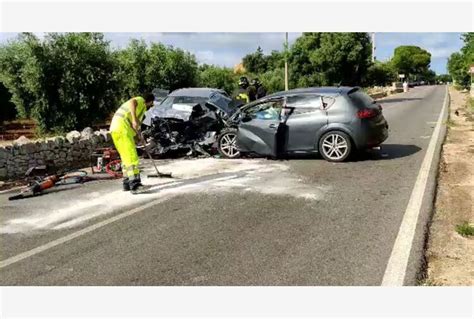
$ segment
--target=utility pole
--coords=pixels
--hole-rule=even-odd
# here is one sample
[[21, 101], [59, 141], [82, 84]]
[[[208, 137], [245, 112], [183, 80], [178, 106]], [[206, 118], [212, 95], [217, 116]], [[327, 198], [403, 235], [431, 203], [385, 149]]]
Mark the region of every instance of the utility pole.
[[288, 32], [286, 32], [285, 50], [285, 91], [288, 91], [289, 87], [288, 89]]
[[375, 54], [376, 50], [375, 41], [375, 32], [372, 32], [372, 60], [373, 64], [375, 62], [376, 58]]

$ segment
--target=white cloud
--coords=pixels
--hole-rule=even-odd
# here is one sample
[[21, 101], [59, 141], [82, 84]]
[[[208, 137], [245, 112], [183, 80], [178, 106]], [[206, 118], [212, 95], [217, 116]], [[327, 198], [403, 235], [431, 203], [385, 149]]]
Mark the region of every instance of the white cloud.
[[431, 57], [434, 58], [447, 58], [453, 53], [459, 51], [459, 48], [457, 47], [427, 47], [426, 50], [427, 50], [431, 53]]
[[208, 50], [206, 51], [199, 51], [195, 53], [195, 55], [199, 63], [202, 63], [209, 64], [213, 63], [215, 57], [213, 52]]

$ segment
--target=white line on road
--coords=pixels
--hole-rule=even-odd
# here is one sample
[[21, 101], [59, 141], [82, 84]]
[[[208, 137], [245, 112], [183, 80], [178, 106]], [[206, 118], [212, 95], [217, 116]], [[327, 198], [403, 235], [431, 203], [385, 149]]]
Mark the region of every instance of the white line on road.
[[386, 268], [382, 282], [382, 286], [403, 286], [406, 274], [407, 267], [410, 254], [415, 234], [416, 227], [421, 208], [429, 174], [435, 153], [436, 145], [440, 134], [443, 117], [447, 108], [448, 96], [448, 89], [446, 85], [446, 91], [442, 109], [439, 116], [436, 126], [434, 130], [413, 189], [394, 245]]
[[[20, 254], [6, 259], [0, 262], [0, 269], [8, 266], [40, 253], [57, 246], [72, 240], [97, 229], [110, 224], [127, 217], [152, 207], [157, 204], [168, 199], [169, 198], [158, 198], [158, 199], [143, 205], [100, 222], [68, 235], [45, 244]], [[220, 181], [237, 178], [239, 175], [230, 175], [232, 176], [221, 177], [198, 182], [196, 183], [182, 185], [181, 187], [186, 187], [192, 185], [196, 185], [211, 182]], [[177, 182], [177, 184], [181, 184], [181, 182]], [[168, 184], [163, 186], [169, 186]]]

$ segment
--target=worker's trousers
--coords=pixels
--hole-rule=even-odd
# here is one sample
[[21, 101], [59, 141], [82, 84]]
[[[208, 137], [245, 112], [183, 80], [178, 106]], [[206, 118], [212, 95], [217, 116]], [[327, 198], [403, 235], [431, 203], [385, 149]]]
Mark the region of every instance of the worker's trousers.
[[121, 160], [122, 171], [124, 178], [128, 178], [131, 180], [139, 178], [139, 158], [136, 149], [136, 145], [134, 139], [134, 134], [132, 130], [127, 128], [122, 128], [118, 130], [111, 132], [112, 139], [116, 148], [119, 153]]

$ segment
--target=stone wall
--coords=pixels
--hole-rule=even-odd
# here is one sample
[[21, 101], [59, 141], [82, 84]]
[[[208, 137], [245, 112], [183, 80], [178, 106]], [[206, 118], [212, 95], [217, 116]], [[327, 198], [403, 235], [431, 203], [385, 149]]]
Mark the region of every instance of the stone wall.
[[113, 143], [109, 133], [105, 130], [93, 132], [91, 128], [87, 128], [81, 132], [73, 131], [69, 133], [64, 137], [60, 136], [39, 141], [31, 141], [24, 137], [21, 137], [9, 146], [0, 147], [0, 180], [4, 180], [22, 177], [29, 168], [42, 165], [46, 165], [48, 170], [57, 171], [64, 171], [77, 168], [89, 167], [90, 163], [90, 155], [96, 148], [113, 146]]

